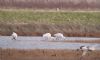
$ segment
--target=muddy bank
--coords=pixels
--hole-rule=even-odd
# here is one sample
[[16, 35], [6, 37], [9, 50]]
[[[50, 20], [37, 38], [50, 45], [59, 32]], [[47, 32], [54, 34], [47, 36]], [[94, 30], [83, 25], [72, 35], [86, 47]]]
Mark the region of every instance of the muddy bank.
[[85, 41], [81, 40], [79, 41], [75, 40], [77, 41], [64, 41], [67, 42], [72, 42], [77, 43], [75, 42], [80, 43], [100, 43], [100, 41], [99, 40], [91, 41]]
[[[0, 59], [5, 60], [31, 60], [36, 59], [34, 60], [39, 60], [43, 59], [44, 60], [80, 60], [82, 52], [81, 51], [69, 50], [56, 50], [48, 49], [50, 50], [46, 49], [42, 49], [28, 50], [23, 50], [9, 49], [2, 49], [1, 47], [0, 52]], [[86, 56], [82, 57], [82, 59], [87, 60], [99, 60], [100, 59], [100, 55], [99, 51], [92, 51], [94, 52], [89, 52]]]
[[8, 36], [12, 34], [13, 30], [14, 31], [19, 35], [24, 36], [43, 36], [41, 35], [47, 32], [50, 32], [52, 35], [59, 32], [64, 34], [66, 36], [81, 36], [96, 37], [100, 37], [100, 31], [98, 30], [100, 30], [99, 26], [84, 26], [86, 27], [83, 26], [71, 24], [72, 25], [66, 24], [52, 24], [46, 23], [48, 24], [44, 23], [0, 23], [0, 35], [8, 35]]
[[[64, 42], [75, 43], [100, 43], [100, 40], [92, 40], [94, 41], [90, 40], [92, 41], [80, 40], [69, 40], [71, 41], [67, 40], [65, 41], [61, 41], [59, 42]], [[56, 41], [49, 41], [52, 42], [58, 42]]]

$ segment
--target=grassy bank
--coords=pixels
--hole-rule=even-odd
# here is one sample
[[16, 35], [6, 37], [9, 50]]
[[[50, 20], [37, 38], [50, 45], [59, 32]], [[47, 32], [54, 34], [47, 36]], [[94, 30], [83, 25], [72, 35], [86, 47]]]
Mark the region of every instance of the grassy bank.
[[53, 34], [59, 32], [60, 32], [67, 36], [98, 36], [96, 37], [100, 36], [100, 19], [99, 21], [100, 17], [100, 12], [46, 12], [48, 11], [41, 12], [37, 11], [39, 12], [32, 10], [0, 10], [0, 34], [3, 35], [10, 35], [12, 32], [13, 31], [17, 32], [19, 35], [41, 35], [46, 32], [49, 32]]
[[42, 60], [40, 59], [45, 60], [81, 60], [79, 59], [86, 60], [99, 60], [100, 58], [100, 52], [99, 51], [95, 51], [87, 53], [87, 55], [83, 57], [81, 57], [82, 52], [81, 51], [69, 50], [64, 49], [66, 50], [61, 50], [57, 49], [59, 50], [48, 49], [50, 50], [46, 49], [41, 49], [27, 50], [23, 50], [9, 49], [0, 49], [0, 59], [3, 60]]
[[100, 20], [98, 19], [100, 19], [99, 15], [100, 17], [100, 12], [46, 12], [48, 11], [44, 12], [38, 12], [40, 11], [36, 12], [36, 10], [34, 13], [34, 10], [24, 10], [26, 11], [22, 10], [13, 10], [15, 11], [11, 10], [7, 10], [9, 11], [5, 10], [5, 11], [1, 10], [0, 13], [0, 23], [1, 21], [6, 22], [27, 22], [25, 23], [31, 22], [35, 22], [33, 21], [38, 22], [44, 22], [48, 23], [46, 22], [51, 23], [68, 23], [66, 24], [71, 23], [72, 23], [76, 24], [74, 23], [78, 24], [76, 23], [84, 25], [91, 24], [89, 25], [99, 24]]

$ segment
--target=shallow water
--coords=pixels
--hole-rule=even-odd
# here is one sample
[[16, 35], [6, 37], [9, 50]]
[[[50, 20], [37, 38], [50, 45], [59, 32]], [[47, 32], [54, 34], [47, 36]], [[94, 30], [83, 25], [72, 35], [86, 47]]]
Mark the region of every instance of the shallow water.
[[[75, 43], [61, 42], [52, 42], [43, 40], [43, 38], [39, 36], [40, 37], [34, 36], [19, 36], [17, 40], [11, 40], [11, 37], [9, 36], [0, 36], [0, 47], [6, 49], [4, 48], [8, 48], [23, 49], [76, 49], [80, 47], [81, 45], [92, 46], [96, 46], [94, 47], [98, 50], [100, 50], [100, 44], [98, 43]], [[100, 40], [100, 38], [96, 38], [84, 37], [66, 37], [66, 40]]]

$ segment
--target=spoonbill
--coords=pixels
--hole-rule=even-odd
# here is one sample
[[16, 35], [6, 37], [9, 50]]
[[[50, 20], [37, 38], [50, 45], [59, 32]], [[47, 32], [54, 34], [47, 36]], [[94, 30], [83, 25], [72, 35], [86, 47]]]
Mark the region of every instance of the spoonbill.
[[18, 33], [13, 32], [11, 36], [12, 36], [12, 40], [16, 40], [18, 35], [16, 34]]
[[55, 35], [54, 33], [54, 37], [57, 39], [55, 40], [64, 40], [65, 38], [63, 34], [61, 33], [57, 33]]
[[51, 34], [49, 33], [45, 33], [44, 35], [43, 33], [43, 37], [46, 41], [47, 40], [51, 39]]

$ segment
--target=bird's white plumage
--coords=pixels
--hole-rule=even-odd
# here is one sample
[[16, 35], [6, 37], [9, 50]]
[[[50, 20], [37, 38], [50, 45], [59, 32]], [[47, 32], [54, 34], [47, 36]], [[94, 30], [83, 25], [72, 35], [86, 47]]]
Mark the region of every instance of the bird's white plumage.
[[47, 33], [43, 34], [43, 37], [51, 37], [51, 34], [50, 33]]
[[54, 37], [57, 39], [55, 40], [64, 40], [65, 38], [63, 34], [61, 33], [57, 33], [55, 35], [54, 33]]
[[57, 33], [53, 35], [56, 37], [63, 38], [64, 37], [62, 33]]
[[43, 33], [43, 38], [46, 40], [50, 40], [51, 38], [51, 34], [49, 33], [45, 33], [44, 35]]
[[87, 46], [83, 46], [85, 47], [82, 47], [82, 50], [88, 50]]
[[18, 33], [13, 32], [12, 35], [11, 35], [13, 40], [16, 40], [18, 35], [16, 34]]

